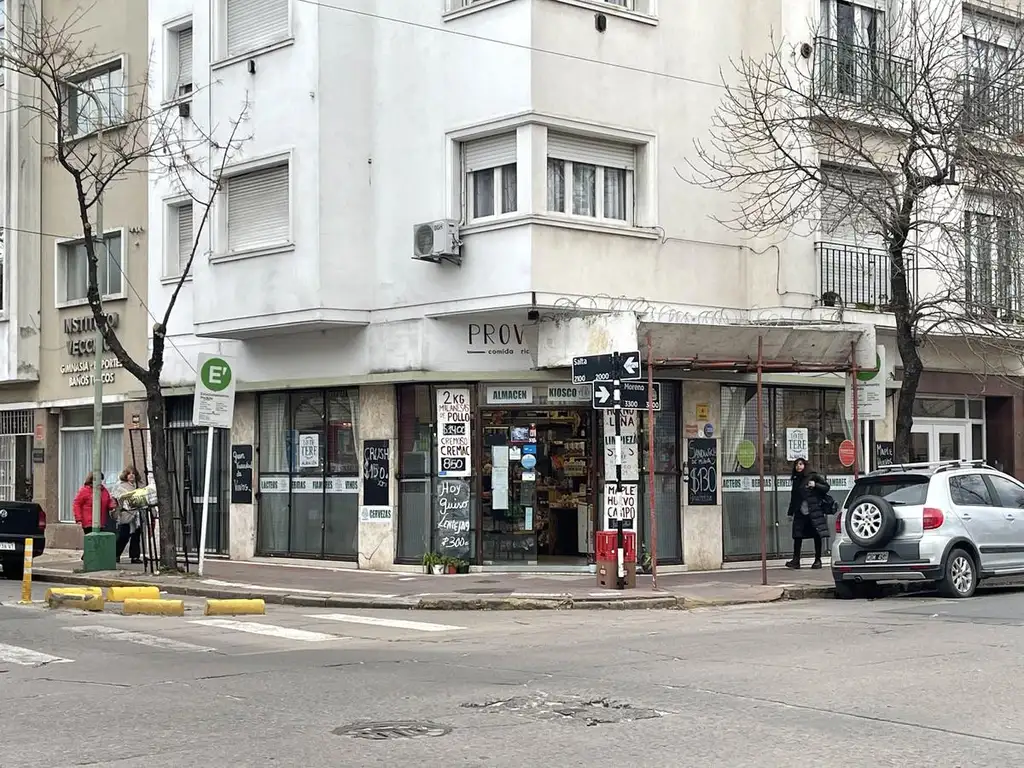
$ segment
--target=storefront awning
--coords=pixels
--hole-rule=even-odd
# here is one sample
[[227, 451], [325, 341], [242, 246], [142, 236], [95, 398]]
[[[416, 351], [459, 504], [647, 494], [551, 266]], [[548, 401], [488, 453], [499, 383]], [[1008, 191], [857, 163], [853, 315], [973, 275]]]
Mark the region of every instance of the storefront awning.
[[873, 327], [848, 324], [789, 324], [755, 325], [751, 324], [717, 325], [662, 322], [648, 322], [641, 320], [638, 329], [642, 350], [649, 333], [651, 345], [651, 356], [657, 365], [681, 367], [694, 370], [724, 369], [742, 371], [755, 370], [757, 363], [758, 338], [762, 338], [764, 370], [793, 371], [849, 370], [852, 366], [851, 351], [855, 349], [858, 367], [871, 368], [875, 366], [875, 332]]

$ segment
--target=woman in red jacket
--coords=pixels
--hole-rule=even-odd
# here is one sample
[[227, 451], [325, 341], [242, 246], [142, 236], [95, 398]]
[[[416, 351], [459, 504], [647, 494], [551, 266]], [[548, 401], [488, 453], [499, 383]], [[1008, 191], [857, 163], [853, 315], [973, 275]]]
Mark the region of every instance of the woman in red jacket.
[[100, 526], [97, 530], [93, 528], [92, 502], [93, 490], [93, 475], [91, 471], [86, 477], [82, 486], [77, 493], [73, 502], [73, 511], [75, 520], [81, 525], [85, 534], [90, 534], [94, 529], [98, 532], [108, 527], [108, 513], [116, 508], [116, 503], [105, 486], [100, 485]]

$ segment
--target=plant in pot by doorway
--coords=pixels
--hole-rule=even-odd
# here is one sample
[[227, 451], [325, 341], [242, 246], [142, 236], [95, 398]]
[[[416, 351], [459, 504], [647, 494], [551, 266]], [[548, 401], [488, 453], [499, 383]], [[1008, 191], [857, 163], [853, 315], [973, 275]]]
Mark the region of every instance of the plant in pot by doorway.
[[452, 575], [458, 573], [458, 558], [450, 557], [447, 556], [443, 558], [444, 573]]
[[423, 565], [427, 574], [441, 575], [444, 571], [444, 558], [437, 553], [433, 552], [425, 553], [422, 559]]

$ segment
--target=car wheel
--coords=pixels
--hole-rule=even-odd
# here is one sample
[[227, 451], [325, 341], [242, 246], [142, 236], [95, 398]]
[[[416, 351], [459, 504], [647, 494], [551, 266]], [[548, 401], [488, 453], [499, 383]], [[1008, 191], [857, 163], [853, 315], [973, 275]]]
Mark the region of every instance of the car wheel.
[[2, 574], [5, 579], [12, 580], [22, 580], [24, 572], [24, 562], [23, 558], [4, 558], [0, 563], [0, 568], [2, 568]]
[[944, 577], [939, 583], [939, 591], [943, 596], [951, 598], [969, 598], [974, 594], [978, 581], [976, 565], [971, 555], [962, 549], [954, 549], [948, 556], [944, 570]]
[[897, 532], [898, 518], [891, 504], [881, 497], [868, 495], [860, 498], [845, 512], [844, 520], [847, 533], [852, 541], [861, 548], [872, 549], [880, 547], [889, 542]]

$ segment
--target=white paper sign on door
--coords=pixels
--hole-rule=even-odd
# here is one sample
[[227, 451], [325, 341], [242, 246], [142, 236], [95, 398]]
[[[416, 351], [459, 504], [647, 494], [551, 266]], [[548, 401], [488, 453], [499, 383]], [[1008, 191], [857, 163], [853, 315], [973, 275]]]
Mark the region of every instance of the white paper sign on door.
[[470, 428], [472, 411], [470, 401], [470, 392], [468, 388], [443, 388], [437, 390], [438, 477], [467, 477], [471, 475], [471, 439]]
[[[637, 482], [639, 478], [639, 468], [638, 417], [636, 410], [621, 410], [620, 415], [620, 433], [622, 449], [621, 481]], [[604, 411], [603, 424], [604, 454], [604, 476], [606, 481], [614, 481], [616, 477], [615, 438], [615, 412], [611, 410]]]
[[793, 462], [800, 458], [808, 460], [808, 429], [804, 428], [786, 428], [786, 449], [787, 461]]
[[311, 434], [301, 434], [299, 437], [299, 459], [298, 464], [300, 468], [318, 467], [320, 463], [319, 456], [319, 435], [315, 433]]

